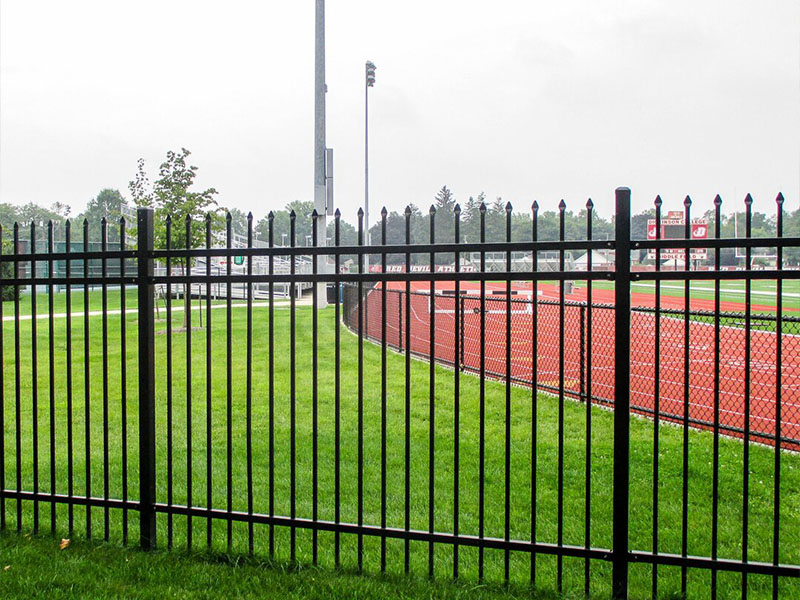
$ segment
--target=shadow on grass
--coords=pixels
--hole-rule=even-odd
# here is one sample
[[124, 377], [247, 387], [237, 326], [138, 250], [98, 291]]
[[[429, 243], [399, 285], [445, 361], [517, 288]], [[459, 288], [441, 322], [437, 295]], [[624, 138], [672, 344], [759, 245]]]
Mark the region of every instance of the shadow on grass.
[[334, 599], [339, 598], [531, 598], [539, 600], [568, 598], [547, 590], [535, 592], [524, 586], [451, 582], [398, 575], [360, 574], [352, 569], [334, 569], [252, 557], [247, 555], [210, 552], [192, 553], [162, 550], [150, 552], [97, 541], [73, 541], [64, 550], [60, 549], [61, 540], [48, 536], [3, 532], [0, 536], [0, 586], [4, 598], [27, 598], [40, 595], [50, 598], [95, 598], [118, 597], [153, 598], [261, 598], [265, 597]]

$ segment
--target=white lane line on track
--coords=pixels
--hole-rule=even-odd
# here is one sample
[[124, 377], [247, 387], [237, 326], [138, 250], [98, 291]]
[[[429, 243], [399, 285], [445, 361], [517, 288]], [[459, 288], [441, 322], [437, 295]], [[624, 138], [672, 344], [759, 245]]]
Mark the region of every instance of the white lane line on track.
[[[745, 291], [744, 289], [732, 288], [724, 288], [720, 288], [721, 293], [739, 294], [744, 295]], [[771, 296], [776, 296], [776, 292], [766, 291], [751, 290], [751, 294]], [[715, 288], [703, 288], [692, 286], [692, 291], [707, 292], [713, 293]], [[631, 285], [636, 286], [654, 288], [654, 285], [650, 283], [640, 282], [632, 282]], [[662, 283], [662, 289], [683, 290], [684, 286], [664, 285]], [[800, 293], [792, 293], [784, 291], [782, 297], [796, 298], [800, 298]]]

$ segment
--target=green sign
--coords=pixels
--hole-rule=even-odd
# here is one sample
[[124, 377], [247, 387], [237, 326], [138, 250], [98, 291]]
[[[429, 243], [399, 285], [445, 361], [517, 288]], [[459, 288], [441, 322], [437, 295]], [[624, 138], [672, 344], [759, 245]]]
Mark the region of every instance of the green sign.
[[244, 257], [242, 256], [234, 256], [234, 264], [237, 265], [242, 265], [244, 262]]

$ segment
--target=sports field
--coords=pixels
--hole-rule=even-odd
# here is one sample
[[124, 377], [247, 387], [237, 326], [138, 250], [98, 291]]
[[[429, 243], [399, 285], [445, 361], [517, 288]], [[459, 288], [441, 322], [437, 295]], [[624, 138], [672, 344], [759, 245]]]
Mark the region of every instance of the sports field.
[[[737, 316], [721, 318], [718, 345], [713, 317], [696, 314], [685, 317], [682, 285], [667, 288], [682, 295], [663, 295], [660, 308], [669, 310], [659, 316], [659, 340], [656, 344], [656, 316], [653, 310], [654, 294], [645, 292], [632, 292], [631, 339], [631, 404], [638, 413], [651, 414], [657, 410], [661, 416], [673, 421], [687, 420], [700, 427], [711, 427], [717, 418], [724, 433], [740, 437], [747, 435], [766, 444], [775, 442], [778, 397], [782, 407], [780, 434], [787, 448], [800, 449], [800, 322], [792, 321], [793, 312], [786, 311], [782, 335], [775, 335], [774, 304], [751, 305], [751, 311], [768, 315], [751, 317], [749, 332], [742, 302], [721, 301], [721, 310]], [[510, 314], [506, 302], [506, 283], [492, 282], [486, 285], [484, 362], [487, 373], [502, 379], [509, 374], [517, 383], [534, 383], [544, 391], [557, 392], [561, 384], [567, 394], [578, 397], [588, 395], [598, 402], [614, 403], [614, 332], [613, 289], [592, 287], [592, 310], [579, 306], [588, 299], [585, 282], [563, 297], [567, 304], [561, 324], [559, 285], [540, 282], [536, 318], [532, 310], [532, 284], [513, 282]], [[472, 281], [459, 284], [463, 300], [456, 307], [453, 282], [436, 283], [435, 352], [438, 360], [477, 372], [481, 363], [481, 322], [480, 285]], [[387, 339], [395, 346], [402, 345], [407, 325], [411, 330], [411, 350], [419, 355], [430, 356], [430, 284], [426, 282], [411, 283], [412, 295], [410, 319], [406, 320], [403, 311], [405, 283], [387, 284]], [[380, 340], [381, 288], [368, 294], [369, 336]], [[713, 300], [691, 297], [690, 310], [707, 311], [714, 308]], [[510, 326], [510, 371], [506, 371], [506, 325]], [[726, 285], [726, 298], [738, 298], [738, 285]], [[779, 339], [783, 352], [779, 369], [776, 357]], [[456, 309], [461, 331], [456, 340]], [[775, 301], [774, 293], [762, 297], [765, 302]], [[753, 290], [768, 293], [766, 283]], [[715, 418], [716, 398], [720, 409]], [[537, 333], [534, 345], [534, 320]]]
[[[777, 285], [775, 281], [763, 280], [752, 280], [751, 285], [751, 311], [774, 313], [777, 305]], [[728, 280], [720, 282], [720, 310], [728, 312], [745, 312], [746, 285], [743, 281]], [[715, 285], [713, 281], [698, 280], [691, 283], [690, 290], [690, 310], [714, 311]], [[685, 288], [683, 282], [671, 281], [661, 282], [662, 308], [684, 309]], [[634, 306], [654, 306], [656, 284], [652, 281], [635, 281], [631, 283], [632, 299]], [[800, 280], [785, 280], [782, 285], [783, 310], [788, 314], [800, 312]], [[595, 298], [609, 299], [613, 304], [613, 296], [609, 296], [606, 292], [613, 292], [614, 286], [613, 282], [595, 281], [592, 285]], [[577, 282], [574, 291], [574, 298], [585, 300], [587, 287], [585, 282]], [[549, 296], [558, 295], [556, 285], [544, 286]]]

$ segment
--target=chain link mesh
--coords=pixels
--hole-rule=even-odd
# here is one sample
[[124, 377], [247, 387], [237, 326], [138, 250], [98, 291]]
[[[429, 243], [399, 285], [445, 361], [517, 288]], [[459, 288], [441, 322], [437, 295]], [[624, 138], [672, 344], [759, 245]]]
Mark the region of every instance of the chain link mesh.
[[[693, 428], [712, 429], [715, 422], [715, 397], [719, 397], [719, 432], [741, 438], [748, 428], [752, 440], [774, 445], [777, 432], [776, 403], [778, 386], [776, 316], [763, 314], [750, 315], [748, 326], [746, 314], [721, 312], [719, 316], [719, 345], [717, 358], [715, 312], [691, 311], [660, 309], [660, 343], [656, 346], [656, 309], [635, 307], [631, 316], [631, 409], [636, 413], [680, 423], [686, 419]], [[538, 388], [543, 392], [560, 393], [562, 364], [564, 395], [613, 406], [615, 394], [614, 375], [614, 306], [564, 301], [562, 322], [560, 302], [512, 297], [508, 303], [505, 293], [494, 292], [484, 298], [484, 362], [486, 377], [507, 379], [506, 352], [510, 343], [510, 381], [517, 384], [531, 385], [535, 373]], [[374, 341], [381, 342], [382, 298], [386, 294], [386, 343], [392, 347], [405, 352], [406, 327], [410, 327], [410, 351], [415, 355], [430, 359], [431, 292], [411, 291], [410, 313], [406, 315], [405, 290], [364, 289], [363, 327], [358, 327], [358, 287], [344, 286], [344, 324]], [[477, 374], [481, 367], [481, 296], [454, 293], [435, 292], [435, 361]], [[782, 412], [780, 437], [783, 447], [800, 450], [800, 318], [783, 317], [781, 342], [783, 346], [780, 387]], [[750, 355], [749, 386], [746, 380], [748, 338]], [[715, 385], [715, 372], [719, 373], [718, 391]], [[459, 322], [459, 336], [456, 340], [456, 318]], [[688, 416], [683, 401], [688, 395]], [[505, 335], [510, 319], [510, 337]], [[745, 407], [749, 398], [749, 418]], [[534, 344], [534, 318], [537, 332]]]

